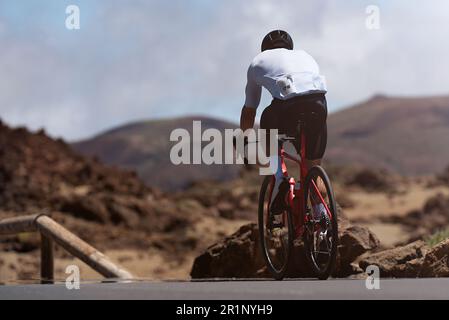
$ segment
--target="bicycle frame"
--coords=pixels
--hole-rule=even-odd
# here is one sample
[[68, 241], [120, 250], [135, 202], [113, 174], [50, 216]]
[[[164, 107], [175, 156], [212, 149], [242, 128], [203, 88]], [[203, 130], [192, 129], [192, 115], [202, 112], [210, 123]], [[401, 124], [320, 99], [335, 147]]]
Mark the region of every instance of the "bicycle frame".
[[[304, 189], [301, 184], [299, 189], [295, 189], [296, 181], [292, 176], [289, 180], [290, 188], [287, 201], [292, 210], [291, 214], [293, 219], [295, 238], [301, 237], [304, 231], [304, 226], [307, 221], [307, 217], [303, 209], [302, 200], [304, 197]], [[308, 171], [305, 162], [301, 159], [305, 159], [306, 150], [305, 137], [302, 130], [300, 130], [300, 143], [299, 151], [300, 160], [285, 151], [283, 143], [281, 144], [280, 153], [280, 159], [281, 159], [283, 175], [288, 178], [288, 173], [285, 161], [287, 159], [292, 161], [299, 166], [300, 177], [299, 178], [300, 183], [304, 183]]]
[[[281, 161], [283, 177], [289, 178], [290, 189], [287, 195], [287, 202], [291, 208], [293, 220], [295, 238], [301, 237], [304, 231], [304, 226], [308, 221], [308, 217], [304, 211], [304, 207], [303, 202], [305, 189], [303, 188], [308, 171], [306, 163], [301, 159], [305, 159], [306, 151], [306, 138], [301, 126], [300, 125], [299, 136], [300, 143], [299, 147], [300, 153], [299, 151], [300, 160], [286, 152], [282, 143], [280, 143], [279, 153]], [[299, 180], [301, 183], [299, 189], [295, 189], [296, 181], [293, 177], [289, 177], [285, 160], [287, 159], [293, 161], [299, 166], [300, 175]], [[314, 181], [312, 181], [313, 191], [324, 206], [330, 218], [332, 218], [332, 214], [320, 192], [318, 187]], [[270, 186], [269, 199], [271, 199], [272, 191], [274, 183], [274, 176]], [[267, 208], [267, 212], [269, 212], [269, 202]], [[284, 224], [286, 218], [284, 214]]]

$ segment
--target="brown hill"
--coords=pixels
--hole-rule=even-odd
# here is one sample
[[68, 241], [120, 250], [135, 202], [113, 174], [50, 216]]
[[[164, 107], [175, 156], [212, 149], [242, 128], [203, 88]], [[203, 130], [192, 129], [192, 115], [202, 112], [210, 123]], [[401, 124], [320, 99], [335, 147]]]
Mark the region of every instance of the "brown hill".
[[58, 211], [66, 213], [75, 217], [106, 224], [123, 224], [129, 226], [136, 225], [140, 219], [154, 216], [155, 212], [151, 202], [146, 199], [158, 197], [158, 193], [144, 185], [133, 172], [104, 165], [92, 159], [86, 158], [74, 152], [66, 143], [61, 140], [56, 141], [50, 138], [42, 131], [35, 133], [31, 133], [24, 128], [11, 129], [0, 122], [0, 210], [22, 213], [29, 213], [42, 210], [49, 212]]
[[432, 174], [442, 171], [449, 161], [449, 97], [399, 98], [377, 96], [361, 104], [330, 115], [329, 122], [329, 140], [326, 158], [337, 164], [358, 164], [366, 166], [382, 167], [401, 174], [412, 175]]
[[[209, 245], [230, 234], [246, 222], [256, 221], [258, 192], [262, 177], [255, 171], [242, 174], [240, 178], [219, 184], [210, 182], [197, 183], [184, 192], [165, 194], [147, 187], [131, 172], [104, 165], [94, 160], [79, 155], [63, 142], [50, 139], [43, 132], [31, 133], [24, 129], [12, 129], [0, 123], [0, 218], [44, 211], [97, 248], [110, 254], [139, 276], [161, 278], [172, 276], [186, 278], [195, 257]], [[354, 170], [340, 172], [336, 169], [331, 171], [338, 202], [347, 210], [348, 218], [357, 217], [369, 218], [388, 209], [396, 212], [416, 198], [416, 193], [411, 192], [412, 181], [400, 182], [400, 188], [406, 190], [404, 196], [401, 190], [393, 193], [383, 191], [388, 184], [384, 176], [362, 171], [354, 176]], [[39, 240], [22, 235], [0, 238], [0, 280], [8, 278], [7, 273], [21, 279], [37, 278], [39, 269]], [[56, 251], [58, 274], [63, 275], [67, 257], [60, 251]], [[383, 220], [374, 219], [377, 225], [376, 234]], [[429, 182], [423, 181], [422, 189], [428, 190]], [[441, 214], [436, 212], [434, 222], [440, 221]], [[444, 187], [434, 187], [433, 194], [441, 191]], [[380, 233], [382, 242], [388, 230]], [[368, 186], [364, 177], [371, 177]], [[376, 184], [371, 183], [372, 177], [376, 177]], [[348, 194], [346, 183], [352, 189]], [[29, 252], [28, 256], [17, 252]], [[395, 235], [394, 243], [399, 241]]]
[[[424, 174], [432, 174], [441, 171], [449, 161], [449, 97], [399, 98], [377, 96], [365, 102], [347, 109], [331, 114], [328, 119], [329, 131], [329, 140], [326, 159], [335, 164], [354, 165], [385, 168], [397, 173], [409, 175]], [[236, 124], [204, 117], [186, 117], [173, 119], [141, 122], [120, 127], [88, 140], [73, 144], [74, 148], [84, 154], [97, 157], [105, 162], [136, 170], [141, 178], [149, 185], [168, 190], [179, 190], [184, 189], [194, 182], [204, 180], [226, 181], [236, 177], [239, 170], [237, 166], [171, 165], [169, 158], [169, 152], [172, 145], [169, 140], [170, 132], [176, 128], [184, 128], [191, 132], [192, 120], [202, 120], [203, 128], [235, 128]]]
[[91, 139], [72, 144], [74, 149], [86, 155], [98, 157], [101, 161], [137, 171], [139, 175], [148, 185], [157, 187], [167, 191], [184, 189], [197, 181], [209, 180], [214, 181], [228, 181], [238, 176], [239, 170], [238, 166], [224, 165], [173, 165], [170, 160], [170, 149], [176, 142], [170, 142], [170, 135], [173, 130], [179, 128], [187, 129], [192, 136], [192, 120], [200, 120], [202, 124], [202, 129], [215, 128], [222, 131], [227, 128], [236, 128], [235, 124], [215, 119], [203, 117], [185, 117], [165, 120], [158, 120], [135, 123], [123, 126], [101, 134]]
[[[193, 189], [191, 194], [166, 194], [146, 186], [133, 172], [105, 165], [93, 159], [82, 156], [74, 151], [64, 141], [51, 139], [42, 131], [33, 133], [24, 128], [11, 128], [0, 121], [0, 219], [28, 214], [46, 213], [101, 251], [110, 252], [117, 260], [129, 263], [130, 270], [143, 277], [186, 276], [194, 257], [203, 249], [247, 220], [242, 215], [249, 214], [242, 211], [239, 217], [235, 216], [234, 204], [243, 209], [248, 207], [248, 198], [243, 201], [227, 200], [235, 194], [227, 191], [221, 196], [215, 195], [216, 203], [202, 203], [200, 185]], [[39, 267], [39, 238], [31, 235], [0, 236], [0, 282], [6, 279], [37, 279]], [[63, 260], [69, 258], [62, 250], [56, 250], [55, 255], [60, 266], [56, 273], [64, 276]], [[30, 252], [25, 258], [15, 252]], [[243, 199], [243, 194], [236, 195]]]

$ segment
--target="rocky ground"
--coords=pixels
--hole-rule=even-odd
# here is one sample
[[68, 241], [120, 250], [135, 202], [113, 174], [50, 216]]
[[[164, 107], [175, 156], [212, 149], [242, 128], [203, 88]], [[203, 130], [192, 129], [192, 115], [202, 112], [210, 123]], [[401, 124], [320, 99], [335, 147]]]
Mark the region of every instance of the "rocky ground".
[[[337, 192], [336, 198], [344, 205], [339, 206], [339, 237], [340, 241], [334, 277], [365, 277], [364, 271], [368, 265], [379, 265], [382, 277], [449, 277], [449, 233], [446, 229], [449, 223], [448, 170], [434, 178], [405, 179], [397, 176], [386, 178], [385, 172], [362, 169], [352, 175], [344, 170], [334, 170], [330, 169]], [[196, 258], [191, 273], [192, 278], [236, 277], [249, 278], [266, 277], [270, 276], [265, 266], [260, 248], [258, 228], [254, 222], [243, 226], [236, 232], [211, 246]], [[313, 275], [305, 263], [304, 247], [302, 241], [295, 241], [292, 255], [293, 259], [286, 277], [309, 277]], [[413, 204], [407, 203], [407, 199], [413, 199]], [[378, 203], [373, 202], [372, 198], [377, 199]]]
[[[22, 128], [12, 129], [0, 123], [0, 219], [13, 216], [45, 212], [76, 234], [140, 277], [155, 279], [181, 279], [209, 277], [256, 277], [267, 276], [259, 251], [256, 221], [258, 193], [262, 179], [256, 171], [242, 172], [240, 178], [221, 183], [203, 182], [195, 184], [185, 191], [168, 194], [147, 186], [132, 172], [104, 165], [98, 161], [78, 155], [65, 142], [52, 140], [43, 132], [31, 133]], [[438, 240], [429, 241], [428, 236], [446, 227], [449, 219], [449, 169], [435, 177], [405, 178], [382, 171], [359, 168], [333, 167], [327, 164], [340, 206], [340, 244], [338, 266], [334, 276], [340, 277], [357, 276], [367, 264], [374, 262], [381, 265], [382, 276], [442, 276], [447, 268], [448, 246], [445, 233], [440, 233]], [[36, 279], [39, 273], [39, 237], [31, 233], [0, 237], [0, 282]], [[74, 263], [80, 264], [83, 279], [99, 278], [97, 274], [59, 248], [56, 251], [56, 276], [63, 279], [65, 266]], [[306, 276], [308, 272], [301, 258], [301, 242], [295, 245], [295, 264], [290, 271], [292, 276]]]
[[[421, 240], [417, 240], [408, 244], [387, 249], [382, 247], [377, 236], [366, 227], [351, 224], [346, 218], [339, 218], [339, 243], [336, 267], [332, 277], [362, 277], [366, 276], [364, 272], [369, 265], [379, 265], [381, 277], [409, 278], [422, 277], [449, 277], [449, 238], [445, 238], [436, 244], [432, 245]], [[211, 246], [201, 255], [195, 259], [191, 273], [192, 278], [262, 278], [271, 277], [264, 263], [259, 242], [259, 234], [257, 225], [253, 223], [243, 226], [235, 233]], [[292, 262], [286, 277], [296, 278], [301, 277], [310, 277], [314, 275], [305, 263], [306, 258], [302, 241], [295, 241], [292, 256]]]
[[[12, 129], [0, 122], [0, 219], [26, 214], [47, 213], [64, 226], [100, 250], [105, 252], [140, 277], [155, 278], [187, 278], [195, 255], [211, 243], [232, 232], [249, 219], [234, 216], [229, 207], [229, 202], [214, 201], [215, 205], [202, 200], [201, 192], [193, 188], [190, 195], [168, 195], [146, 186], [137, 177], [135, 173], [104, 165], [96, 160], [83, 157], [76, 153], [64, 141], [51, 139], [43, 132], [31, 133], [23, 128]], [[39, 237], [30, 233], [0, 237], [0, 281], [25, 280], [38, 277], [39, 255]], [[56, 252], [57, 266], [68, 261], [77, 261], [58, 248]], [[99, 276], [81, 264], [86, 278]], [[62, 266], [57, 268], [57, 276], [64, 277]], [[243, 201], [239, 208], [246, 207]]]
[[[239, 278], [266, 277], [270, 277], [265, 265], [261, 251], [259, 241], [259, 233], [257, 224], [253, 223], [243, 226], [235, 233], [207, 249], [204, 253], [197, 258], [194, 263], [191, 274], [192, 278], [211, 278], [218, 277], [222, 278], [235, 277]], [[343, 212], [340, 209], [339, 230], [340, 243], [338, 255], [338, 261], [334, 276], [341, 277], [346, 277], [359, 271], [357, 266], [353, 264], [357, 257], [366, 252], [376, 250], [379, 246], [379, 240], [369, 229], [351, 224], [344, 216]], [[305, 263], [304, 247], [302, 241], [295, 241], [294, 247], [292, 255], [293, 259], [290, 269], [287, 274], [287, 277], [309, 277], [314, 276]]]

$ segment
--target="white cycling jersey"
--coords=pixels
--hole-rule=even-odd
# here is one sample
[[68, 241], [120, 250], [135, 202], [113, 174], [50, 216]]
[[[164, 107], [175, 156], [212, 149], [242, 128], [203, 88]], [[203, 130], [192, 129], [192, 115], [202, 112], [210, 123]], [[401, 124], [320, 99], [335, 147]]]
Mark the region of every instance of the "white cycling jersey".
[[259, 106], [261, 95], [261, 88], [263, 87], [269, 91], [273, 98], [284, 100], [300, 95], [304, 95], [314, 93], [325, 93], [327, 90], [324, 76], [320, 75], [318, 65], [311, 55], [302, 50], [291, 50], [280, 48], [278, 49], [266, 50], [257, 55], [252, 62], [248, 70], [247, 78], [245, 106], [255, 108]]

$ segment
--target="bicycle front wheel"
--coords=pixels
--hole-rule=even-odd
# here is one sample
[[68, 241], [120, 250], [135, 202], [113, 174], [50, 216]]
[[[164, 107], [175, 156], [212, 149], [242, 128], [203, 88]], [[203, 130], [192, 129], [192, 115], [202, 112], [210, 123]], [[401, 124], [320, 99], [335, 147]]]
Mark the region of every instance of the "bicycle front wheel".
[[323, 280], [328, 278], [332, 272], [336, 262], [338, 242], [338, 229], [336, 204], [333, 191], [328, 177], [322, 166], [315, 166], [309, 170], [305, 182], [304, 199], [305, 211], [308, 217], [304, 234], [304, 242], [307, 259], [311, 268], [319, 279]]
[[261, 250], [268, 269], [274, 278], [277, 280], [283, 279], [286, 273], [293, 244], [293, 223], [290, 209], [285, 210], [281, 215], [270, 216], [269, 207], [272, 189], [274, 185], [274, 176], [266, 176], [262, 185], [259, 196], [258, 222], [259, 230], [259, 237], [261, 246]]

